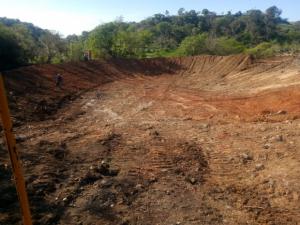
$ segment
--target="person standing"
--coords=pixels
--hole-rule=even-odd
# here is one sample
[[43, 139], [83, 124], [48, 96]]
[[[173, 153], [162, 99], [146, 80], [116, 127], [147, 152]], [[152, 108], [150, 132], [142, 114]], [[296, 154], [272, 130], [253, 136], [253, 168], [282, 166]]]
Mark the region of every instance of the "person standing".
[[63, 78], [61, 74], [57, 73], [55, 77], [55, 83], [57, 88], [58, 86], [58, 88], [62, 89], [63, 82]]

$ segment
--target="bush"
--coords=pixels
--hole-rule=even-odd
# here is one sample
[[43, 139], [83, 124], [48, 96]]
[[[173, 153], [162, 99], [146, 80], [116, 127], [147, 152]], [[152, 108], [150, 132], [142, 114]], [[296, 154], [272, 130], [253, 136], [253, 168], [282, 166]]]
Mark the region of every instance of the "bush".
[[206, 41], [207, 41], [208, 35], [206, 34], [200, 34], [202, 35], [190, 36], [184, 39], [177, 50], [177, 54], [181, 56], [190, 56], [202, 54], [208, 54], [209, 52]]
[[251, 55], [256, 58], [261, 58], [270, 57], [276, 54], [276, 50], [274, 45], [271, 43], [267, 42], [263, 42], [255, 47], [247, 50], [246, 53], [250, 54]]
[[300, 53], [300, 44], [297, 42], [293, 42], [289, 44], [287, 43], [286, 43], [280, 46], [280, 53], [298, 54]]
[[216, 40], [215, 48], [213, 50], [212, 54], [221, 55], [225, 55], [238, 54], [244, 52], [245, 48], [245, 47], [243, 44], [232, 38], [229, 38], [223, 37]]
[[223, 55], [238, 54], [244, 52], [245, 48], [243, 44], [232, 38], [228, 38], [224, 37], [218, 39], [210, 37], [206, 34], [201, 34], [203, 35], [192, 36], [187, 38], [183, 40], [180, 46], [177, 51], [178, 55], [186, 56], [189, 55], [212, 54], [213, 55]]

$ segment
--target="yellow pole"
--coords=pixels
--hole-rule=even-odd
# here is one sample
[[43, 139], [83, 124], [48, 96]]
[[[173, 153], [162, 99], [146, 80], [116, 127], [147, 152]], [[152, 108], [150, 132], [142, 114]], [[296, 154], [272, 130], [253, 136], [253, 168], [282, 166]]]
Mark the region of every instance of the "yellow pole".
[[13, 133], [13, 128], [11, 120], [9, 111], [7, 98], [5, 92], [3, 77], [0, 73], [0, 111], [3, 127], [5, 133], [7, 145], [10, 157], [13, 172], [15, 180], [16, 188], [18, 195], [21, 208], [22, 217], [24, 225], [32, 225], [31, 215], [30, 210], [29, 203], [26, 190], [25, 181], [23, 175], [20, 159], [19, 159], [17, 150], [15, 137]]

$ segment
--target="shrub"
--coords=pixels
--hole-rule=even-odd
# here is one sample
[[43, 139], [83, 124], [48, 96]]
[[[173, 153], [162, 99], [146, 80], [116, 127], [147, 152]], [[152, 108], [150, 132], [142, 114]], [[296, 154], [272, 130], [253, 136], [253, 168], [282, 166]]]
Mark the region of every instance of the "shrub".
[[262, 58], [274, 56], [276, 51], [275, 48], [272, 43], [266, 42], [262, 42], [264, 43], [261, 43], [255, 47], [247, 50], [246, 53], [250, 54], [251, 55], [256, 58]]
[[243, 44], [232, 38], [221, 37], [223, 38], [218, 38], [216, 41], [215, 47], [214, 48], [212, 54], [221, 55], [225, 55], [238, 54], [244, 52], [245, 48], [245, 47]]
[[183, 56], [190, 56], [209, 53], [209, 51], [207, 47], [207, 43], [206, 43], [208, 36], [207, 34], [200, 34], [202, 35], [190, 36], [184, 39], [177, 50], [177, 54]]

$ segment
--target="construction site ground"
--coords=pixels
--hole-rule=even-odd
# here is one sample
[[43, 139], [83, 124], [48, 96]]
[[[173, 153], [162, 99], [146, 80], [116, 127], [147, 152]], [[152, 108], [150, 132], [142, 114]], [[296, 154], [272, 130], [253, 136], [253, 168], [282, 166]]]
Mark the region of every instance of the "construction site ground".
[[[51, 225], [164, 225], [241, 224], [296, 225], [300, 223], [300, 60], [296, 57], [279, 57], [263, 60], [253, 60], [250, 56], [239, 55], [235, 56], [204, 56], [168, 59], [126, 60], [110, 60], [70, 63], [58, 65], [37, 65], [6, 72], [5, 77], [20, 155], [23, 164], [34, 224]], [[20, 212], [12, 177], [8, 154], [3, 139], [0, 150], [0, 225], [21, 224]], [[55, 88], [53, 75], [59, 72], [64, 76], [63, 89]]]

